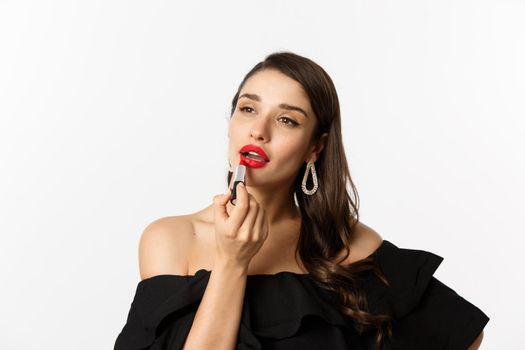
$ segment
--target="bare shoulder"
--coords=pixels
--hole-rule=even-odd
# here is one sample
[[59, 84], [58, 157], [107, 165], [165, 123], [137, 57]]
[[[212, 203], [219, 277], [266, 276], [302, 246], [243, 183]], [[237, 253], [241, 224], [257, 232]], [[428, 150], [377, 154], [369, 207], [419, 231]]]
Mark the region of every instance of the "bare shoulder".
[[169, 274], [186, 275], [188, 269], [187, 256], [193, 234], [192, 225], [187, 215], [171, 216], [157, 219], [146, 226], [141, 236], [139, 244], [139, 267], [142, 280], [156, 275]]
[[350, 241], [350, 254], [345, 263], [349, 264], [364, 259], [376, 251], [380, 247], [383, 242], [383, 239], [381, 235], [373, 229], [365, 224], [359, 220], [354, 228], [353, 235]]
[[467, 350], [475, 350], [479, 349], [480, 346], [483, 339], [484, 333], [483, 329], [481, 332], [471, 345], [469, 347]]

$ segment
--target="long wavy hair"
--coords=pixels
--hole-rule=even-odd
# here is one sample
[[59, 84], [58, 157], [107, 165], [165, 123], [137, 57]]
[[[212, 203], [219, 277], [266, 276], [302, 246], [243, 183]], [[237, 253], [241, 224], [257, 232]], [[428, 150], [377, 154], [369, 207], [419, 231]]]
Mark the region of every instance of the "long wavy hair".
[[[371, 270], [388, 286], [388, 282], [376, 264], [372, 255], [366, 258], [349, 265], [341, 265], [337, 259], [342, 250], [346, 250], [346, 255], [341, 261], [345, 260], [350, 253], [348, 248], [355, 226], [359, 220], [359, 196], [350, 175], [342, 140], [340, 109], [337, 92], [331, 79], [324, 69], [310, 59], [291, 52], [283, 51], [270, 54], [262, 61], [258, 63], [246, 74], [233, 98], [230, 117], [234, 114], [240, 92], [246, 81], [257, 72], [266, 69], [275, 69], [300, 83], [307, 94], [318, 122], [310, 140], [310, 146], [315, 144], [323, 133], [328, 133], [326, 143], [315, 164], [319, 187], [313, 195], [305, 195], [300, 187], [307, 163], [303, 163], [294, 182], [295, 197], [302, 217], [299, 239], [296, 250], [309, 274], [322, 288], [335, 292], [340, 311], [353, 318], [356, 330], [361, 334], [366, 331], [376, 330], [375, 344], [379, 349], [386, 333], [391, 337], [392, 333], [391, 317], [387, 315], [374, 315], [369, 313], [366, 296], [359, 284], [359, 274]], [[227, 185], [231, 182], [232, 172], [228, 170]], [[348, 184], [355, 200], [349, 195]], [[312, 188], [312, 183], [307, 184], [307, 188]]]

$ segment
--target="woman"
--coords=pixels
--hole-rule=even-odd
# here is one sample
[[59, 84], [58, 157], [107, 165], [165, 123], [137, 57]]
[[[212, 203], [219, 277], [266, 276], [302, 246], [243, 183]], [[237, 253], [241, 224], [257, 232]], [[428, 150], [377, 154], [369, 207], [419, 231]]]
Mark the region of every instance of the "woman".
[[[246, 75], [233, 99], [229, 127], [229, 153], [228, 193], [214, 196], [212, 204], [196, 213], [156, 220], [147, 227], [141, 237], [139, 255], [141, 278], [124, 327], [116, 340], [114, 349], [478, 349], [483, 329], [489, 319], [483, 312], [432, 276], [444, 258], [428, 251], [399, 248], [359, 221], [357, 192], [350, 176], [342, 141], [340, 111], [337, 93], [330, 77], [321, 67], [309, 59], [290, 52], [278, 52], [268, 56]], [[232, 170], [240, 164], [246, 165], [245, 187], [241, 181], [235, 188], [236, 202], [232, 203]], [[351, 188], [354, 198], [348, 196], [347, 185]]]

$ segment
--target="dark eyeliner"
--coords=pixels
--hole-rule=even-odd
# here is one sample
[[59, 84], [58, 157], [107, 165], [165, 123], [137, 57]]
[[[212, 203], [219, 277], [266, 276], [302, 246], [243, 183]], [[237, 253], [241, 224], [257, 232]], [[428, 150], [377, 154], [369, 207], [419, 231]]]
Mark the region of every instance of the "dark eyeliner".
[[[285, 123], [286, 125], [294, 127], [299, 126], [300, 124], [294, 120], [288, 117], [284, 116], [280, 116], [279, 118], [284, 118], [290, 121], [291, 123], [292, 124], [286, 123]], [[251, 112], [246, 112], [245, 109], [248, 108], [252, 110], [253, 110], [253, 108], [248, 106], [242, 106], [244, 107], [239, 107], [239, 110], [242, 112], [250, 113]]]

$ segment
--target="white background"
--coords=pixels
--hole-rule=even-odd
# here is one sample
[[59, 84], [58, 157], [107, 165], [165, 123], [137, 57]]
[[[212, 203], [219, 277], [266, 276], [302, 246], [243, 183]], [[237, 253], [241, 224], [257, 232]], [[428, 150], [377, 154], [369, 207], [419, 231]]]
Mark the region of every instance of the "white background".
[[340, 98], [344, 140], [351, 173], [361, 197], [361, 220], [399, 247], [427, 250], [446, 258], [434, 275], [490, 316], [481, 349], [523, 349], [521, 334], [525, 288], [522, 277], [524, 249], [525, 141], [525, 5], [523, 1], [400, 1], [374, 1], [314, 1], [216, 2], [134, 1], [0, 1], [0, 324], [0, 349], [110, 349], [123, 326], [138, 282], [138, 241], [144, 228], [156, 218], [192, 213], [212, 203], [212, 197], [226, 190], [227, 127], [230, 105], [238, 84], [251, 67], [273, 51], [288, 50], [313, 59], [332, 76]]

